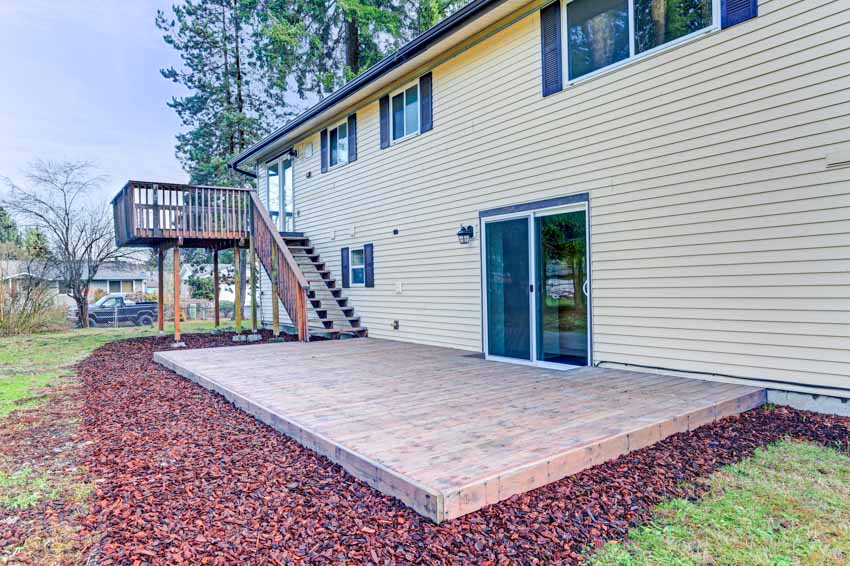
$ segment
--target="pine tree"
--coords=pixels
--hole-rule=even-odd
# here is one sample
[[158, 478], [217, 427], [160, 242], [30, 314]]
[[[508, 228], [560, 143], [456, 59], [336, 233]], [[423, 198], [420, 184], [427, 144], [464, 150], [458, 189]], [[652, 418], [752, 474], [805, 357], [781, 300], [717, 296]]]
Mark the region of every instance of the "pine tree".
[[274, 69], [279, 81], [291, 81], [295, 90], [302, 99], [311, 96], [322, 98], [352, 79], [412, 38], [434, 25], [441, 19], [464, 4], [467, 0], [419, 0], [415, 2], [401, 2], [397, 0], [270, 0], [265, 34], [269, 40], [268, 63]]
[[187, 0], [183, 4], [173, 6], [171, 15], [157, 11], [156, 26], [164, 32], [164, 41], [180, 53], [183, 64], [180, 69], [170, 67], [161, 71], [164, 77], [184, 86], [190, 91], [189, 95], [172, 99], [169, 104], [176, 112], [186, 130], [177, 135], [177, 155], [194, 184], [244, 185], [247, 179], [227, 170], [227, 161], [289, 115], [284, 90], [268, 76], [266, 36], [262, 33], [268, 16], [260, 0]]
[[21, 240], [20, 233], [14, 220], [8, 212], [2, 207], [0, 207], [0, 243], [5, 243], [15, 245], [19, 245]]

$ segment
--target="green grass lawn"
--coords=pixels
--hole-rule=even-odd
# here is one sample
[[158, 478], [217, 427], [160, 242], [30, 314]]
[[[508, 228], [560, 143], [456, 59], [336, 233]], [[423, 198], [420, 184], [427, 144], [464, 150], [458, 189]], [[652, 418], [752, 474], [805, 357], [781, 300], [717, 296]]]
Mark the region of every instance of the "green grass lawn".
[[[86, 357], [98, 347], [111, 341], [136, 337], [156, 335], [157, 331], [152, 327], [120, 327], [108, 328], [79, 329], [22, 336], [0, 337], [0, 418], [7, 417], [13, 410], [38, 404], [42, 397], [39, 390], [52, 384], [59, 378], [69, 373], [69, 367]], [[180, 329], [185, 333], [210, 331], [213, 327], [212, 321], [183, 322]], [[223, 329], [231, 329], [226, 322]]]
[[720, 564], [772, 565], [797, 564], [850, 564], [850, 458], [836, 451], [811, 444], [788, 441], [760, 450], [751, 458], [716, 472], [710, 479], [710, 492], [700, 501], [674, 500], [660, 506], [655, 520], [632, 531], [626, 543], [608, 543], [588, 559], [595, 565]]

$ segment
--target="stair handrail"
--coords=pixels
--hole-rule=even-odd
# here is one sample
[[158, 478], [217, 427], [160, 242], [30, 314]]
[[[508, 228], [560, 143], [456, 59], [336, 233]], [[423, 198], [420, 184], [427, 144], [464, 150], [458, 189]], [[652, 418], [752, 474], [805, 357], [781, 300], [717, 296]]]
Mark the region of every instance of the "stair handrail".
[[[252, 231], [255, 242], [255, 248], [270, 277], [274, 272], [278, 280], [277, 284], [278, 294], [288, 314], [298, 331], [300, 341], [309, 341], [307, 303], [307, 293], [309, 289], [309, 284], [291, 252], [281, 237], [267, 210], [260, 200], [256, 190], [250, 191], [253, 224]], [[266, 242], [259, 239], [258, 219], [263, 230], [270, 235], [269, 246], [276, 246], [278, 266], [284, 269], [273, 270], [271, 263], [272, 259], [270, 248], [266, 250]]]

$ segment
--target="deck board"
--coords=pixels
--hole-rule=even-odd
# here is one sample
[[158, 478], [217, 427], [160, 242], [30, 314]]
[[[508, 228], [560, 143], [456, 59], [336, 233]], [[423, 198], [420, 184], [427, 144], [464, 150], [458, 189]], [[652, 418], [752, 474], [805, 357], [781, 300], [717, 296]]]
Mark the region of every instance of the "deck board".
[[651, 444], [673, 433], [689, 430], [730, 414], [741, 412], [765, 402], [764, 389], [616, 369], [588, 368], [564, 371], [486, 361], [465, 351], [375, 339], [303, 343], [287, 343], [155, 353], [156, 361], [223, 395], [245, 411], [343, 466], [347, 471], [381, 491], [397, 498], [434, 521], [451, 519]]

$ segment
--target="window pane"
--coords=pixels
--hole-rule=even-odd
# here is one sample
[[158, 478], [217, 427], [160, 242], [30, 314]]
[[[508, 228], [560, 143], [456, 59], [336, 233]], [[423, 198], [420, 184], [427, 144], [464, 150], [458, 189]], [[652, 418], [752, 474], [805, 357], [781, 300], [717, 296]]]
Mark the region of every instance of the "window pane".
[[365, 271], [363, 267], [358, 268], [353, 268], [351, 275], [351, 283], [356, 284], [365, 284]]
[[122, 292], [129, 293], [133, 292], [133, 282], [131, 281], [122, 281], [121, 285], [122, 287]]
[[121, 291], [120, 285], [120, 281], [110, 281], [109, 284], [109, 292], [112, 293], [117, 293]]
[[404, 136], [405, 129], [404, 128], [404, 97], [403, 93], [397, 95], [392, 98], [392, 126], [393, 140], [398, 139]]
[[359, 266], [364, 266], [364, 249], [358, 249], [356, 250], [352, 250], [351, 253], [350, 262], [352, 267]]
[[405, 95], [405, 134], [411, 134], [419, 131], [419, 116], [418, 93], [418, 86], [413, 86], [406, 90]]
[[342, 124], [337, 128], [338, 136], [338, 145], [337, 143], [338, 151], [338, 162], [342, 164], [347, 163], [348, 152], [347, 139], [347, 124]]
[[266, 204], [270, 213], [276, 213], [279, 209], [279, 185], [278, 164], [276, 163], [268, 167], [267, 196]]
[[292, 224], [293, 216], [293, 169], [290, 161], [286, 160], [281, 163], [282, 170], [283, 196], [283, 208], [284, 212], [282, 225], [282, 229], [288, 231], [295, 230]]
[[330, 130], [330, 139], [329, 143], [330, 153], [330, 165], [332, 166], [337, 164], [338, 160], [338, 150], [337, 145], [338, 141], [338, 137], [337, 129]]
[[576, 0], [567, 4], [569, 75], [570, 79], [576, 78], [625, 59], [629, 57], [628, 0]]
[[635, 16], [635, 52], [640, 53], [712, 25], [712, 0], [635, 0], [634, 4]]

